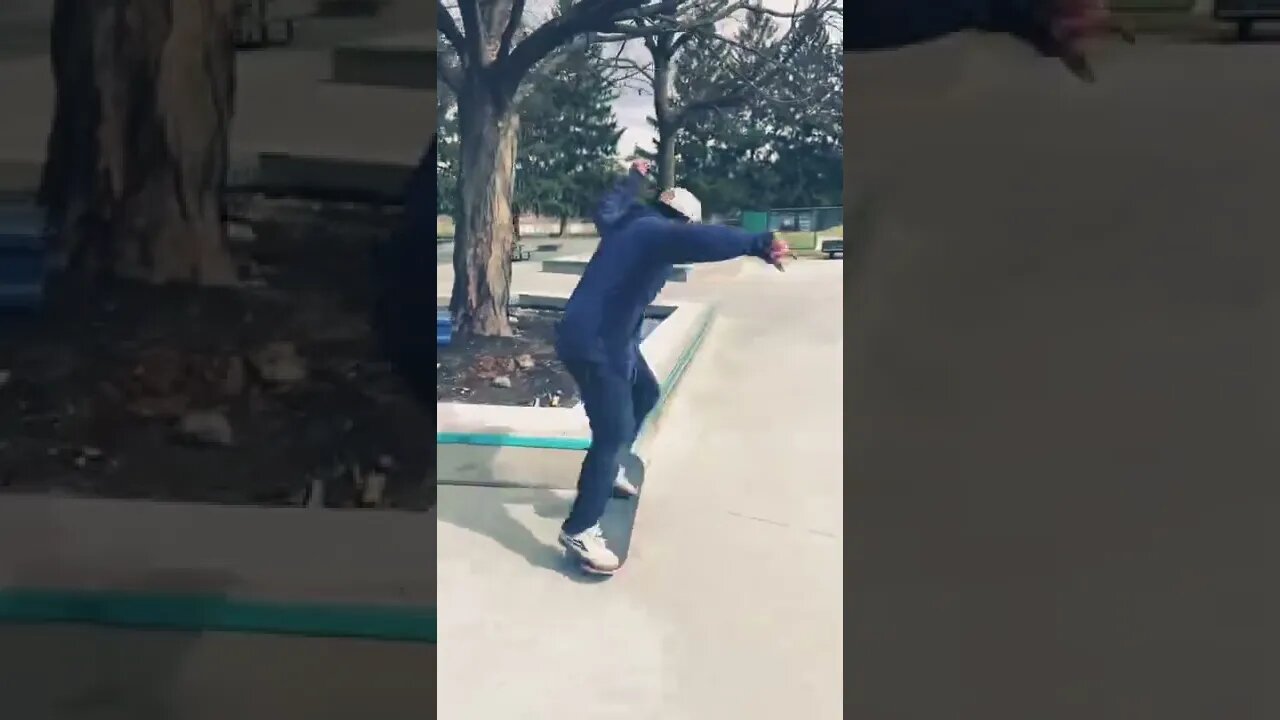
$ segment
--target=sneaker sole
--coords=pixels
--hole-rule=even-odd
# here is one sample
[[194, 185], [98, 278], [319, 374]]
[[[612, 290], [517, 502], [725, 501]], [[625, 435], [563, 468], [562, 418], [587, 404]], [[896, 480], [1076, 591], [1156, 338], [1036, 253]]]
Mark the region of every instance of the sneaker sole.
[[585, 573], [589, 575], [601, 577], [611, 577], [618, 571], [612, 570], [607, 571], [596, 568], [588, 564], [584, 561], [579, 561], [579, 568]]
[[617, 572], [617, 568], [610, 570], [601, 569], [590, 564], [582, 555], [578, 550], [561, 538], [560, 543], [572, 560], [578, 564], [581, 570], [588, 574], [600, 576], [611, 576]]

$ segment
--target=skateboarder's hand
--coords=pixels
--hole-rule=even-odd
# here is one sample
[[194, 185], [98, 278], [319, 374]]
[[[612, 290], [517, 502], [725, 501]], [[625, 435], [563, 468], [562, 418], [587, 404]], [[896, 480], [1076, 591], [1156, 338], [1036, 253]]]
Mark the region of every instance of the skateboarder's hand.
[[1066, 66], [1078, 77], [1088, 82], [1095, 81], [1094, 73], [1083, 48], [1083, 42], [1091, 37], [1119, 34], [1127, 43], [1136, 42], [1132, 31], [1117, 22], [1110, 12], [1106, 0], [1054, 0], [1055, 11], [1050, 24], [1050, 35], [1059, 48], [1059, 55]]
[[1084, 48], [1085, 40], [1116, 33], [1129, 43], [1136, 41], [1132, 31], [1116, 20], [1109, 10], [1107, 0], [1038, 0], [1034, 11], [1014, 24], [1013, 33], [1032, 43], [1042, 54], [1060, 59], [1073, 74], [1087, 82], [1094, 82], [1095, 75]]
[[793, 259], [796, 257], [790, 248], [786, 240], [776, 233], [774, 233], [768, 255], [767, 261], [780, 271], [785, 271], [784, 260], [789, 259]]
[[651, 161], [641, 158], [632, 161], [631, 168], [643, 176], [647, 176], [651, 168]]

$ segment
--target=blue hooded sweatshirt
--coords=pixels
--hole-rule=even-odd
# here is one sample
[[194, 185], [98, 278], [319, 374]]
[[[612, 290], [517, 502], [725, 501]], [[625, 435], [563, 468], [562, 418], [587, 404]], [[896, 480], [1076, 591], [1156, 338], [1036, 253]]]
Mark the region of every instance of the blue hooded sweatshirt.
[[644, 177], [633, 169], [601, 202], [594, 219], [601, 240], [567, 304], [558, 329], [556, 348], [561, 359], [603, 363], [629, 375], [638, 355], [640, 329], [646, 308], [659, 294], [674, 264], [713, 262], [748, 256], [767, 259], [772, 243], [772, 233], [750, 233], [729, 227], [691, 223], [669, 218], [637, 199]]

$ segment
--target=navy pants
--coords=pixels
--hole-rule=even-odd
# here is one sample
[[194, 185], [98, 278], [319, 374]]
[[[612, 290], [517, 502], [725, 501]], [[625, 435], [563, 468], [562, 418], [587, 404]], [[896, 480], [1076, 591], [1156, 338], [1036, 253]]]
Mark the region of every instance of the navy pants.
[[631, 375], [602, 363], [569, 360], [563, 361], [579, 388], [593, 437], [580, 471], [576, 498], [569, 516], [563, 524], [563, 530], [569, 534], [577, 534], [598, 523], [613, 492], [613, 484], [624, 457], [629, 453], [644, 420], [656, 405], [660, 392], [659, 384], [643, 357], [637, 353], [637, 361]]

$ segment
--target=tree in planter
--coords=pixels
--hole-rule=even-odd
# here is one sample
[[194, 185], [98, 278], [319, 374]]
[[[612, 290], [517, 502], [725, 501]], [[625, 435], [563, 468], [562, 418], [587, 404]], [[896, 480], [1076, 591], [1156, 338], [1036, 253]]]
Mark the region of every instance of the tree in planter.
[[[545, 72], [565, 57], [568, 48], [605, 39], [621, 40], [694, 30], [713, 33], [718, 23], [739, 15], [762, 14], [791, 17], [794, 13], [778, 12], [747, 0], [580, 0], [563, 3], [561, 12], [532, 29], [524, 30], [526, 0], [461, 0], [452, 8], [439, 1], [437, 17], [443, 42], [438, 77], [457, 94], [460, 124], [459, 221], [454, 254], [454, 281], [451, 304], [460, 331], [488, 335], [509, 335], [508, 306], [513, 229], [511, 207], [519, 119], [518, 102], [532, 85], [524, 82], [537, 65]], [[822, 0], [824, 12], [838, 6], [838, 0]]]
[[223, 225], [223, 193], [229, 161], [228, 138], [234, 99], [234, 0], [55, 0], [51, 52], [56, 91], [55, 112], [38, 196], [71, 271], [157, 283], [181, 282], [220, 286], [237, 280]]
[[[518, 209], [561, 218], [561, 234], [569, 216], [587, 212], [612, 180], [617, 140], [620, 134], [610, 106], [617, 95], [597, 52], [591, 49], [574, 54], [552, 72], [532, 78], [533, 86], [522, 104], [513, 202], [513, 217]], [[447, 85], [438, 89], [438, 125], [437, 198], [439, 213], [457, 218], [458, 130], [457, 102]]]

